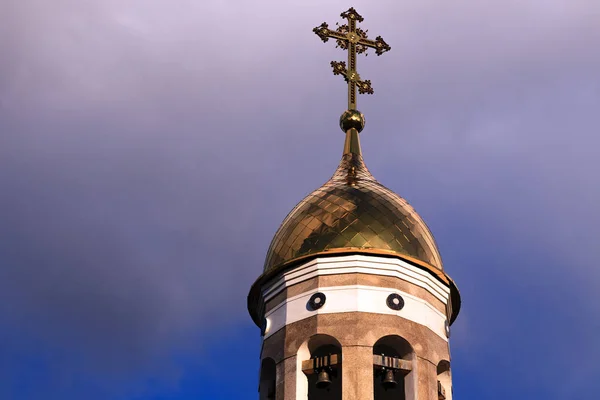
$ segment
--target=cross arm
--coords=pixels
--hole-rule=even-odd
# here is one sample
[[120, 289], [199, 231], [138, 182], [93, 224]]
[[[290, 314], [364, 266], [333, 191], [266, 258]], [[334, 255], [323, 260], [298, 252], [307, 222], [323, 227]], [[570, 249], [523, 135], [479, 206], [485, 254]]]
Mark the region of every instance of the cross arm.
[[381, 36], [377, 36], [375, 40], [360, 37], [358, 44], [375, 49], [375, 51], [378, 56], [392, 49], [386, 42], [385, 42]]
[[315, 33], [320, 37], [323, 42], [327, 42], [330, 38], [338, 40], [347, 40], [347, 34], [340, 33], [334, 30], [330, 30], [327, 23], [323, 22], [320, 26], [314, 28], [313, 31]]
[[352, 73], [348, 73], [345, 62], [340, 62], [332, 61], [331, 66], [333, 67], [333, 71], [334, 75], [340, 75], [344, 76], [345, 81], [356, 85], [360, 94], [373, 94], [374, 92], [370, 80], [360, 80], [360, 78], [356, 72]]

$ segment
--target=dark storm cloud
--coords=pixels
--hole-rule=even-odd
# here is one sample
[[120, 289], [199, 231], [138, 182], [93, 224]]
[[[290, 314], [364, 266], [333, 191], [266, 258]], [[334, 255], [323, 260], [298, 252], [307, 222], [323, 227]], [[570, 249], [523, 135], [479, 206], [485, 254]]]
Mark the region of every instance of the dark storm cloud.
[[[256, 180], [252, 166], [239, 161], [242, 148], [251, 153], [254, 145], [235, 131], [218, 126], [227, 122], [236, 99], [230, 101], [231, 89], [209, 77], [208, 54], [186, 56], [189, 46], [180, 43], [187, 35], [181, 31], [175, 42], [157, 34], [156, 41], [120, 23], [119, 7], [97, 2], [84, 7], [77, 2], [49, 4], [10, 4], [10, 17], [2, 13], [11, 31], [2, 36], [1, 93], [1, 217], [0, 238], [2, 324], [55, 348], [83, 353], [84, 367], [114, 371], [142, 366], [151, 358], [212, 332], [224, 322], [237, 322], [243, 313], [245, 293], [258, 272], [268, 235], [259, 240], [262, 227], [252, 226], [263, 210], [257, 209]], [[181, 26], [182, 18], [167, 22], [169, 30]], [[189, 36], [202, 36], [199, 25]], [[212, 91], [224, 98], [211, 100]]]
[[[309, 31], [325, 19], [332, 25], [348, 4], [315, 2], [131, 1], [27, 1], [4, 1], [0, 7], [0, 266], [0, 326], [52, 348], [69, 348], [80, 353], [87, 367], [134, 369], [154, 358], [244, 319], [244, 299], [250, 283], [259, 273], [266, 247], [278, 223], [302, 196], [328, 178], [336, 163], [343, 144], [335, 122], [344, 105], [343, 80], [330, 76], [328, 62], [345, 56], [331, 43], [323, 44]], [[489, 247], [526, 252], [506, 237], [518, 237], [539, 255], [546, 249], [565, 266], [539, 275], [536, 262], [502, 265], [507, 277], [518, 270], [524, 281], [564, 282], [587, 294], [600, 287], [600, 278], [592, 266], [599, 253], [593, 239], [598, 223], [597, 133], [599, 129], [600, 7], [596, 1], [484, 2], [469, 0], [448, 3], [431, 0], [415, 2], [360, 2], [354, 5], [364, 16], [371, 35], [381, 34], [394, 48], [388, 55], [359, 59], [362, 76], [372, 80], [377, 95], [358, 101], [369, 122], [362, 138], [367, 161], [378, 179], [410, 200], [430, 224], [446, 257], [446, 265], [468, 298], [485, 298], [476, 283], [493, 280], [491, 274], [468, 263], [474, 251], [455, 238], [455, 230], [472, 229], [463, 237], [478, 240], [487, 233]], [[480, 349], [487, 345], [474, 321], [485, 317], [482, 309], [467, 305], [457, 327], [467, 339], [459, 345]]]

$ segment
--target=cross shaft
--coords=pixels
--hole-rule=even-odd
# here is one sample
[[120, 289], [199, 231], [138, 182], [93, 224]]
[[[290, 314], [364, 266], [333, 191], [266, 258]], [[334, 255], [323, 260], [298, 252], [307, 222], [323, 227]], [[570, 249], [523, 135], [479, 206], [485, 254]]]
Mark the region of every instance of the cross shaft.
[[330, 38], [336, 40], [337, 46], [344, 50], [348, 50], [348, 63], [332, 61], [331, 64], [334, 75], [343, 75], [348, 85], [348, 110], [356, 110], [356, 89], [361, 94], [374, 94], [370, 80], [362, 80], [357, 72], [356, 59], [357, 54], [365, 53], [368, 48], [373, 48], [378, 56], [392, 49], [383, 39], [380, 35], [374, 41], [367, 38], [367, 31], [357, 27], [357, 22], [361, 22], [365, 19], [358, 14], [354, 8], [350, 8], [348, 11], [341, 13], [341, 17], [347, 19], [347, 24], [341, 25], [335, 30], [331, 30], [326, 22], [313, 29], [313, 32], [317, 34], [323, 42], [327, 42]]

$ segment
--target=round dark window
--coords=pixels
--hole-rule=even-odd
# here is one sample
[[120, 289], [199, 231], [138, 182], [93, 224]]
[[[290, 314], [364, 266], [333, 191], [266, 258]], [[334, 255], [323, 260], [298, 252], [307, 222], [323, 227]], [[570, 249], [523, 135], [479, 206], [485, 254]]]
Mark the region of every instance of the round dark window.
[[326, 300], [326, 296], [322, 293], [319, 292], [314, 294], [309, 298], [308, 304], [311, 310], [316, 310], [320, 308], [324, 305]]
[[402, 309], [403, 308], [405, 304], [403, 298], [399, 295], [394, 293], [389, 295], [386, 302], [387, 302], [388, 307], [392, 309], [397, 311]]

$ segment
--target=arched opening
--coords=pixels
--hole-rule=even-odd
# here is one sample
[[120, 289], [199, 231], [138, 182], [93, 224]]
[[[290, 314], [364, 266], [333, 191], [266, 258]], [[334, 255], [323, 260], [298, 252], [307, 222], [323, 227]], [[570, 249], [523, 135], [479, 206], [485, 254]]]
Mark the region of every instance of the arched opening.
[[452, 400], [452, 387], [450, 366], [450, 362], [446, 360], [439, 361], [437, 368], [437, 381], [438, 389], [437, 387], [438, 397], [439, 400]]
[[261, 363], [260, 379], [259, 388], [259, 400], [276, 400], [276, 365], [273, 359], [269, 358], [264, 358]]
[[312, 337], [301, 346], [297, 355], [298, 366], [297, 387], [297, 394], [296, 398], [299, 400], [342, 400], [342, 352], [340, 343], [334, 338], [328, 335], [323, 335], [319, 334]]
[[394, 335], [384, 337], [377, 341], [373, 347], [374, 361], [374, 400], [412, 400], [416, 398], [416, 375], [414, 371], [414, 360], [415, 356], [412, 347], [404, 338]]

